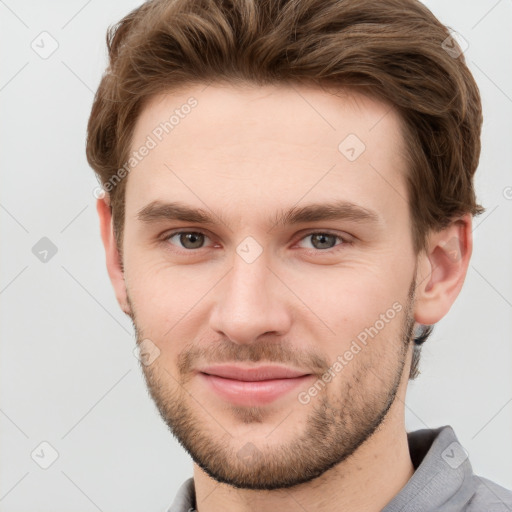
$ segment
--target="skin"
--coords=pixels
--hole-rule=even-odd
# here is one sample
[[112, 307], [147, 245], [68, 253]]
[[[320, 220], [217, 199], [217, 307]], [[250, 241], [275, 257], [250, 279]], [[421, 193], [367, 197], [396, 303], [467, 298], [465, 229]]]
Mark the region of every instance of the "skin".
[[[144, 108], [135, 127], [132, 149], [140, 147], [155, 128], [192, 95], [199, 103], [127, 176], [122, 268], [113, 233], [108, 195], [97, 203], [109, 274], [120, 306], [132, 318], [138, 339], [158, 349], [158, 357], [143, 369], [149, 389], [164, 420], [194, 459], [194, 480], [198, 511], [323, 510], [380, 511], [413, 476], [404, 419], [404, 405], [412, 354], [411, 335], [414, 324], [435, 324], [448, 312], [463, 284], [472, 248], [470, 215], [456, 219], [444, 230], [429, 234], [426, 252], [414, 253], [405, 179], [406, 170], [400, 118], [390, 106], [360, 94], [302, 86], [233, 87], [227, 84], [213, 84], [156, 96]], [[265, 363], [280, 363], [312, 374], [307, 384], [264, 405], [234, 405], [213, 392], [195, 372], [201, 365], [234, 361], [247, 367]], [[327, 202], [347, 201], [375, 213], [375, 222], [343, 218], [281, 225], [272, 221], [283, 209]], [[387, 314], [398, 304], [396, 313], [308, 403], [301, 403], [297, 394], [310, 388], [365, 329]], [[213, 225], [162, 218], [150, 222], [139, 219], [139, 212], [154, 201], [181, 203], [205, 210], [216, 218]], [[366, 149], [352, 162], [337, 147], [349, 134], [356, 134]], [[248, 251], [262, 250], [250, 263], [236, 252], [247, 236], [254, 240]], [[170, 235], [180, 230], [205, 234], [196, 239]]]

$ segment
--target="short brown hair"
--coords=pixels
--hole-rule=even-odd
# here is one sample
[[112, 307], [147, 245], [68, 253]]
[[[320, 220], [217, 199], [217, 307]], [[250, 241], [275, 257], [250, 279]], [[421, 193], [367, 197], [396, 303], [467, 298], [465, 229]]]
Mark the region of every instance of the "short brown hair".
[[[352, 88], [390, 104], [395, 108], [404, 124], [408, 169], [407, 182], [409, 207], [413, 224], [413, 241], [416, 252], [424, 249], [428, 233], [445, 227], [458, 216], [468, 213], [476, 216], [485, 210], [476, 202], [473, 179], [479, 160], [482, 117], [480, 94], [459, 46], [446, 27], [418, 0], [150, 0], [131, 12], [107, 32], [109, 64], [96, 93], [88, 125], [87, 159], [103, 184], [107, 184], [128, 159], [134, 126], [145, 102], [157, 94], [182, 89], [188, 85], [224, 81], [236, 84], [301, 84]], [[117, 244], [121, 252], [124, 219], [125, 179], [109, 191]], [[417, 374], [418, 350], [413, 358], [412, 376]], [[419, 336], [417, 343], [427, 338]]]

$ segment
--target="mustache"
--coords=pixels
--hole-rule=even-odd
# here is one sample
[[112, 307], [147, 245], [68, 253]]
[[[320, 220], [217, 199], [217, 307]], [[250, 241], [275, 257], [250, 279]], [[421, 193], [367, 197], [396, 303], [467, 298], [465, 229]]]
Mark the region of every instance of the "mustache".
[[177, 361], [179, 373], [185, 376], [200, 364], [212, 364], [236, 362], [252, 362], [279, 363], [285, 365], [290, 365], [307, 370], [309, 373], [322, 374], [330, 367], [326, 359], [313, 352], [299, 352], [297, 348], [281, 341], [262, 341], [251, 344], [238, 344], [224, 340], [217, 343], [212, 343], [202, 346], [194, 346], [184, 350], [179, 355]]
[[[321, 375], [330, 367], [328, 360], [317, 353], [312, 351], [300, 351], [287, 340], [263, 340], [248, 344], [239, 344], [224, 339], [216, 341], [191, 342], [178, 354], [177, 361], [178, 372], [182, 376], [186, 376], [200, 366], [234, 362], [241, 363], [270, 363], [288, 365], [292, 365], [297, 368], [306, 370], [310, 373]], [[145, 337], [137, 327], [136, 322], [132, 321], [136, 335], [137, 344], [140, 344]], [[171, 339], [166, 343], [172, 343]]]

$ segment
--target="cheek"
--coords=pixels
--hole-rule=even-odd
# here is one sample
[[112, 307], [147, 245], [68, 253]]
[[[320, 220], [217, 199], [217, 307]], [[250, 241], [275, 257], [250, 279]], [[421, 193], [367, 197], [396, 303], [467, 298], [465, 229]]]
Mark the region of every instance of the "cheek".
[[290, 286], [303, 303], [296, 302], [301, 311], [297, 322], [306, 321], [319, 337], [321, 331], [329, 334], [322, 336], [326, 352], [333, 353], [343, 350], [362, 333], [362, 340], [366, 329], [370, 329], [375, 338], [375, 324], [380, 335], [387, 336], [396, 332], [400, 325], [401, 312], [405, 309], [409, 283], [405, 272], [397, 274], [398, 270], [383, 268], [380, 264], [369, 264], [350, 268], [334, 267], [316, 269], [299, 277], [288, 274]]
[[125, 277], [128, 293], [136, 318], [137, 326], [143, 330], [144, 336], [153, 340], [162, 351], [180, 351], [179, 339], [187, 340], [194, 339], [196, 332], [201, 326], [201, 317], [204, 325], [205, 312], [208, 302], [208, 293], [219, 279], [210, 272], [200, 271], [192, 266], [171, 266], [166, 262], [155, 262], [142, 258], [131, 257], [130, 265], [126, 265]]

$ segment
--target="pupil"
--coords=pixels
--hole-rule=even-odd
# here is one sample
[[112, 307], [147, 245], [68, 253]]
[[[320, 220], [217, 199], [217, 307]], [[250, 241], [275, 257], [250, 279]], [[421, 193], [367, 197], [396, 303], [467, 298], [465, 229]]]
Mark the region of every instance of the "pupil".
[[[182, 240], [181, 241], [183, 245], [187, 248], [198, 248], [195, 246], [200, 245], [201, 238], [199, 237], [203, 236], [199, 233], [188, 233], [186, 234], [181, 236]], [[193, 247], [190, 247], [186, 244], [191, 243]], [[198, 243], [199, 240], [199, 245]]]
[[[325, 241], [329, 239], [329, 236], [332, 240], [333, 236], [334, 235], [324, 234], [317, 234], [319, 235], [314, 235], [314, 239], [318, 241], [319, 241], [320, 245], [325, 244], [327, 243], [329, 246], [328, 242]], [[324, 247], [319, 247], [322, 248], [326, 248]]]

